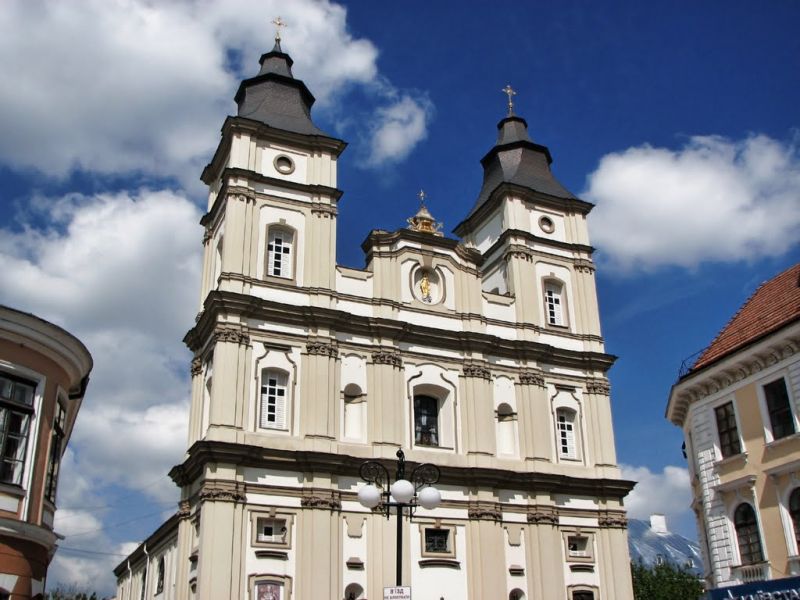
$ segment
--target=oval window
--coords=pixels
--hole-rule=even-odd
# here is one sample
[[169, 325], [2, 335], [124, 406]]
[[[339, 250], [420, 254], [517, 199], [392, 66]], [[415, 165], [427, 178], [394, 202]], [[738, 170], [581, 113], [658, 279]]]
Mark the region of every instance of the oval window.
[[295, 167], [294, 163], [291, 158], [285, 155], [278, 155], [274, 160], [274, 165], [276, 170], [282, 174], [290, 174], [294, 171]]
[[553, 233], [555, 229], [555, 225], [552, 219], [546, 216], [542, 216], [539, 220], [538, 224], [541, 229], [546, 233]]

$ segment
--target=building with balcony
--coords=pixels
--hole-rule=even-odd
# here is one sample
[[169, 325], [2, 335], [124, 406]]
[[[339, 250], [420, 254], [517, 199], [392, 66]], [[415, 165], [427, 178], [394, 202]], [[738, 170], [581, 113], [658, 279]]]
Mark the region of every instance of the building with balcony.
[[707, 586], [714, 588], [800, 575], [800, 392], [800, 263], [762, 284], [671, 389], [666, 418], [683, 429], [694, 497], [694, 505], [705, 563]]
[[57, 536], [53, 528], [60, 463], [81, 405], [93, 362], [89, 352], [79, 340], [61, 328], [38, 317], [0, 305], [0, 600], [41, 597], [49, 564], [56, 549]]
[[485, 181], [454, 230], [460, 239], [446, 237], [424, 204], [402, 230], [371, 230], [362, 244], [367, 266], [360, 270], [335, 264], [338, 210], [349, 210], [337, 185], [337, 163], [346, 143], [321, 131], [311, 120], [312, 94], [292, 73], [292, 61], [278, 43], [260, 59], [260, 73], [242, 82], [236, 95], [239, 113], [224, 122], [220, 144], [201, 177], [208, 187], [200, 313], [185, 341], [194, 354], [188, 448], [184, 461], [169, 473], [181, 490], [180, 510], [116, 568], [119, 600], [236, 598], [290, 600], [379, 598], [394, 581], [396, 524], [358, 504], [359, 466], [372, 458], [392, 467], [397, 449], [403, 449], [410, 465], [433, 462], [441, 471], [442, 505], [403, 522], [403, 580], [416, 600], [465, 599], [630, 600], [632, 596], [623, 499], [634, 484], [621, 478], [615, 454], [607, 373], [616, 358], [604, 353], [586, 217], [593, 206], [570, 193], [552, 176], [550, 150], [530, 139], [525, 120], [511, 113], [499, 122], [497, 142], [482, 159]]

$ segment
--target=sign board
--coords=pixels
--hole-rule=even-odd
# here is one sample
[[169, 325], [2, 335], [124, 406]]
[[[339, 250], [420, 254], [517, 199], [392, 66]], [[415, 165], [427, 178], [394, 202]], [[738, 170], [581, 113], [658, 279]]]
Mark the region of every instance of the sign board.
[[404, 586], [402, 587], [384, 587], [384, 600], [411, 600], [411, 586]]
[[761, 581], [710, 590], [705, 597], [710, 600], [746, 600], [752, 598], [772, 598], [779, 599], [800, 598], [800, 576], [780, 579]]

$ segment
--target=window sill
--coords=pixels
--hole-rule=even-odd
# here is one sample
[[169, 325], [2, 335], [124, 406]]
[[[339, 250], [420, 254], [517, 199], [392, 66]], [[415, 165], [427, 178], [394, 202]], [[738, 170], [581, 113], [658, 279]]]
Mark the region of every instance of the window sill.
[[733, 465], [737, 465], [742, 466], [747, 463], [748, 453], [744, 451], [718, 460], [714, 462], [714, 467], [718, 472], [721, 470], [725, 470], [729, 468]]
[[460, 569], [460, 561], [450, 558], [427, 558], [419, 560], [419, 565], [421, 568], [436, 567], [443, 567], [447, 568]]
[[288, 551], [272, 550], [256, 550], [255, 554], [257, 558], [268, 558], [284, 560], [288, 560]]
[[21, 485], [3, 482], [0, 482], [0, 493], [3, 493], [14, 496], [17, 496], [21, 498], [26, 495], [26, 491]]
[[790, 443], [791, 441], [800, 439], [800, 432], [796, 432], [796, 433], [774, 440], [765, 443], [765, 450], [767, 451], [778, 448], [782, 446]]

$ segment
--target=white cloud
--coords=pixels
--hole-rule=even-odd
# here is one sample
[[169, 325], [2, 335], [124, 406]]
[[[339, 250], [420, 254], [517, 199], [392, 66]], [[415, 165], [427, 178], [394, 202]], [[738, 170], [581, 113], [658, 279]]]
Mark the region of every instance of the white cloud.
[[332, 105], [343, 92], [356, 84], [372, 88], [378, 75], [376, 47], [369, 41], [348, 34], [345, 8], [325, 0], [296, 0], [290, 4], [274, 0], [180, 0], [162, 4], [146, 0], [82, 0], [78, 2], [7, 0], [3, 5], [4, 17], [0, 22], [0, 54], [14, 59], [0, 62], [0, 107], [0, 160], [14, 168], [32, 168], [52, 176], [62, 176], [76, 168], [101, 174], [136, 172], [177, 177], [184, 182], [193, 181], [213, 150], [224, 115], [236, 110], [232, 99], [240, 78], [256, 75], [258, 56], [272, 45], [272, 18], [280, 13], [288, 23], [282, 47], [293, 55], [295, 75], [305, 80], [322, 105]]
[[691, 502], [691, 489], [689, 473], [686, 468], [674, 466], [665, 466], [661, 473], [653, 472], [645, 466], [638, 466], [621, 465], [622, 477], [638, 483], [625, 499], [625, 505], [630, 518], [649, 520], [651, 514], [664, 514], [667, 518], [670, 529], [675, 530], [675, 525], [689, 523], [693, 518], [690, 508]]
[[387, 105], [379, 108], [372, 119], [370, 151], [366, 164], [371, 166], [395, 163], [404, 160], [417, 144], [427, 137], [427, 126], [432, 116], [432, 105], [425, 97], [412, 98], [409, 94], [401, 97], [394, 99]]
[[597, 204], [590, 216], [592, 238], [610, 263], [624, 271], [647, 270], [670, 265], [692, 268], [703, 262], [735, 262], [783, 254], [800, 239], [800, 154], [795, 142], [786, 144], [763, 135], [754, 135], [738, 142], [716, 136], [694, 136], [679, 150], [642, 146], [604, 156], [590, 178], [584, 197]]

